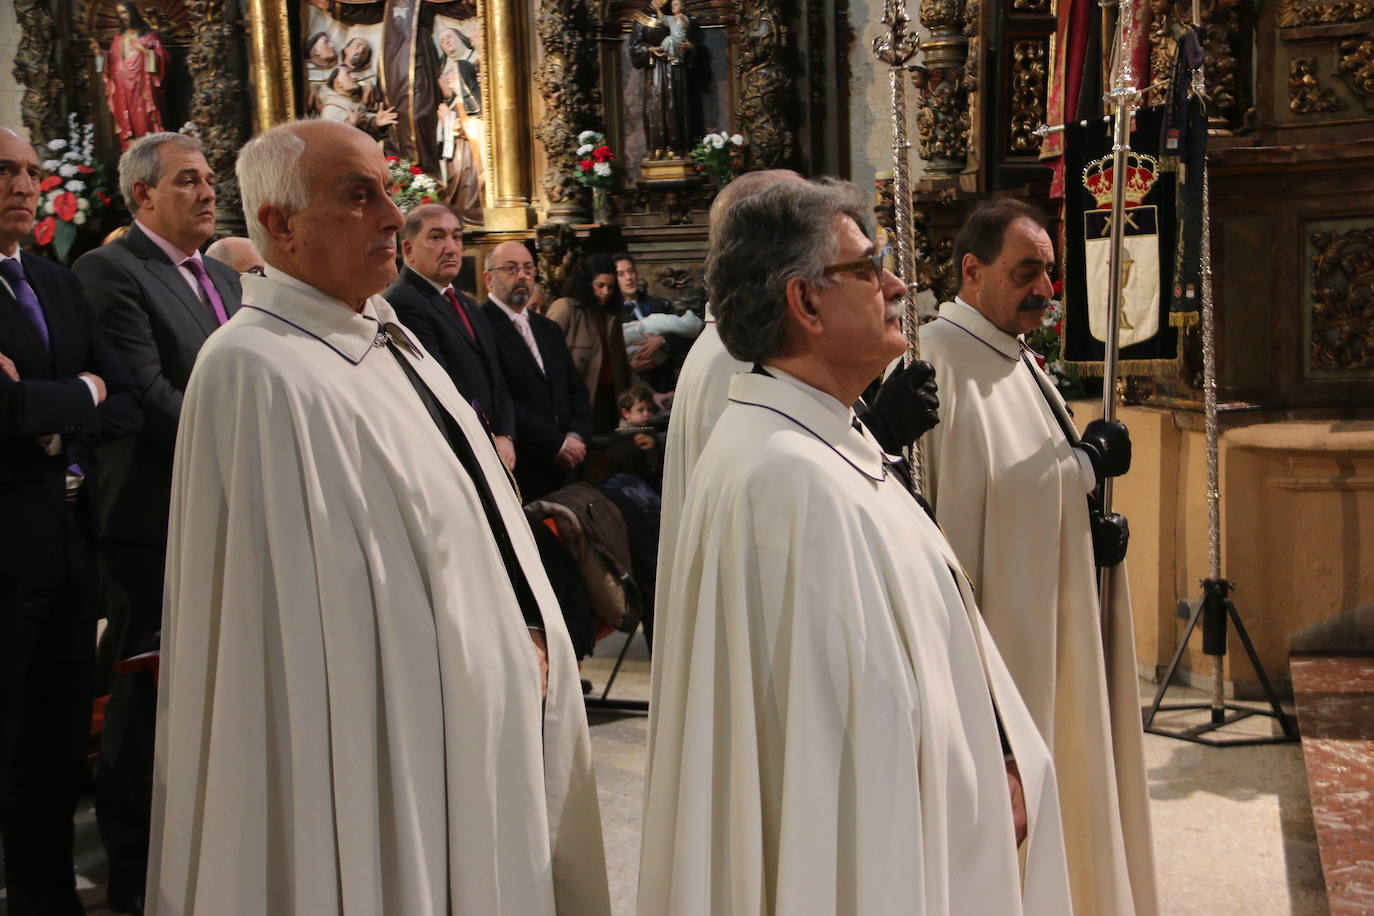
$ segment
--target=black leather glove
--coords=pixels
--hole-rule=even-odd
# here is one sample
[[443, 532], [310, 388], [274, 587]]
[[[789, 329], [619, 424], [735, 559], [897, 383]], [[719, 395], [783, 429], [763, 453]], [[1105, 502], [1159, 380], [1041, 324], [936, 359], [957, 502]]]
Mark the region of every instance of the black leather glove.
[[933, 366], [928, 362], [917, 360], [892, 373], [879, 389], [863, 420], [884, 450], [895, 455], [938, 424], [938, 390]]
[[1128, 430], [1124, 424], [1116, 420], [1109, 422], [1097, 418], [1088, 424], [1077, 446], [1087, 454], [1099, 484], [1106, 478], [1121, 476], [1129, 470], [1131, 462], [1131, 444]]
[[1127, 520], [1124, 516], [1114, 513], [1104, 515], [1098, 507], [1091, 506], [1089, 510], [1090, 526], [1096, 566], [1105, 568], [1117, 566], [1126, 556], [1129, 539], [1129, 528]]

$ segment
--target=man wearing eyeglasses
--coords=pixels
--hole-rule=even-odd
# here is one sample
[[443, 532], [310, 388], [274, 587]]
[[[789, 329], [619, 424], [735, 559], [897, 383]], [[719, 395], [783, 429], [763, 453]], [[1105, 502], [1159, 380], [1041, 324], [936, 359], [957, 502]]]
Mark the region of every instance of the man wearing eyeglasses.
[[[1121, 516], [1092, 517], [1088, 496], [1103, 479], [1124, 473], [1130, 464], [1130, 442], [1123, 424], [1094, 421], [1079, 436], [1056, 389], [1024, 342], [1024, 334], [1040, 326], [1049, 301], [1055, 254], [1042, 214], [1019, 201], [1000, 201], [975, 210], [955, 240], [955, 263], [961, 278], [960, 291], [921, 332], [921, 353], [936, 366], [942, 401], [942, 423], [925, 441], [930, 500], [957, 556], [970, 573], [985, 620], [1040, 731], [1054, 751], [1062, 798], [1075, 913], [1149, 915], [1157, 909], [1129, 592], [1121, 565], [1127, 528]], [[1113, 602], [1102, 629], [1097, 590], [1097, 568], [1114, 566]]]
[[592, 431], [589, 393], [580, 373], [575, 369], [559, 325], [527, 308], [535, 283], [533, 258], [522, 242], [504, 242], [489, 251], [485, 264], [484, 280], [489, 293], [480, 310], [494, 332], [497, 355], [515, 411], [515, 476], [526, 503], [571, 482], [586, 453], [585, 437]]
[[1046, 747], [980, 621], [968, 580], [933, 520], [911, 496], [852, 407], [864, 387], [904, 350], [902, 282], [874, 260], [875, 247], [864, 226], [866, 199], [852, 184], [785, 181], [735, 203], [716, 226], [705, 271], [721, 339], [731, 355], [752, 368], [731, 378], [728, 402], [693, 470], [659, 619], [638, 906], [642, 916], [881, 913], [891, 912], [1045, 914], [1069, 913], [1068, 884], [1053, 770]]

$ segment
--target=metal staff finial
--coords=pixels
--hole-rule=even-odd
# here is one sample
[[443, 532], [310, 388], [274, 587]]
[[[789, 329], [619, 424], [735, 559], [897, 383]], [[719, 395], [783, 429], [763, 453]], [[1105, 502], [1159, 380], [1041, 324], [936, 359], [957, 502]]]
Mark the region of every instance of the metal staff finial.
[[[907, 106], [905, 92], [905, 69], [920, 48], [920, 39], [909, 27], [910, 20], [903, 0], [885, 0], [882, 21], [888, 28], [874, 38], [872, 45], [875, 56], [889, 66], [890, 98], [892, 107], [894, 232], [896, 239], [896, 256], [897, 272], [904, 285], [903, 299], [904, 311], [903, 325], [907, 340], [907, 363], [919, 359], [919, 318], [912, 289], [915, 276], [915, 259], [913, 245], [913, 227]], [[907, 446], [906, 454], [913, 490], [918, 493], [923, 490], [923, 466], [919, 442]]]

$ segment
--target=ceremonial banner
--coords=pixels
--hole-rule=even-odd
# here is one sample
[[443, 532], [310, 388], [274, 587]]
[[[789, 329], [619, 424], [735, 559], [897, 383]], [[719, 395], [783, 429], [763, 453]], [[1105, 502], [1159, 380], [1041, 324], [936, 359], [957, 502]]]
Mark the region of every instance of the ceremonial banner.
[[[1177, 231], [1174, 160], [1160, 158], [1162, 114], [1160, 109], [1144, 109], [1136, 114], [1126, 161], [1122, 264], [1122, 307], [1118, 322], [1121, 371], [1145, 375], [1171, 368], [1179, 355], [1178, 333], [1169, 320]], [[1114, 183], [1111, 121], [1105, 117], [1068, 124], [1065, 131], [1065, 162], [1064, 277], [1065, 315], [1063, 357], [1089, 375], [1100, 374], [1104, 360], [1110, 278], [1111, 203]]]

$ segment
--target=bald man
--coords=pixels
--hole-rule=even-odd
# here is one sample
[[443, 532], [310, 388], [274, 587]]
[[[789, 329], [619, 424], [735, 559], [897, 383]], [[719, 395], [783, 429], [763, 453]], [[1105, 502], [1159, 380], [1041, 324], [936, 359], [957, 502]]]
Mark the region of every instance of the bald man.
[[205, 255], [218, 260], [228, 265], [239, 274], [250, 273], [260, 273], [264, 265], [262, 257], [249, 238], [228, 236], [212, 243], [206, 250]]
[[588, 734], [574, 652], [515, 491], [479, 417], [379, 294], [396, 278], [396, 235], [403, 218], [388, 195], [388, 166], [377, 144], [355, 127], [316, 119], [277, 126], [245, 145], [236, 165], [250, 232], [267, 265], [263, 277], [244, 277], [245, 308], [204, 347], [186, 394], [174, 474], [148, 912], [159, 914], [449, 913], [607, 914], [609, 901]]

